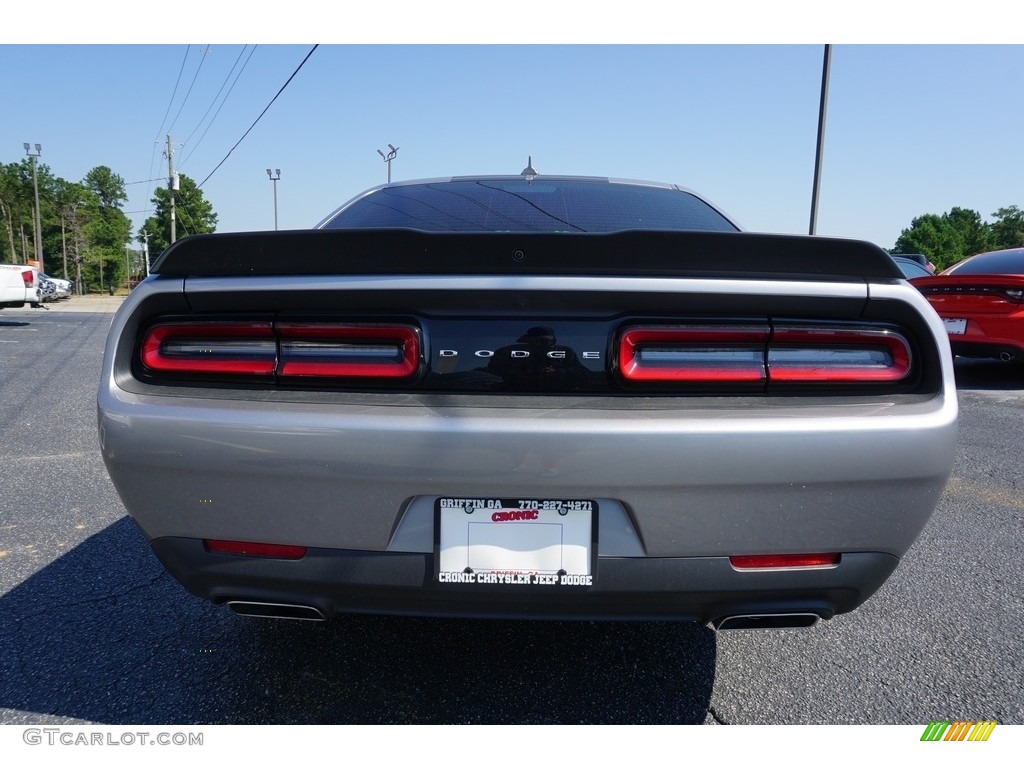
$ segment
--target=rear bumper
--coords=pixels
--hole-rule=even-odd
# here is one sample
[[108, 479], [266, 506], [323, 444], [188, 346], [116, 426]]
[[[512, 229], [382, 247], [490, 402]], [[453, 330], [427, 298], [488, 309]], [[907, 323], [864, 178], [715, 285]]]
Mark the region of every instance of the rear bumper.
[[950, 337], [950, 341], [952, 352], [955, 356], [982, 358], [997, 358], [1005, 360], [1020, 359], [1024, 358], [1024, 340], [989, 339], [981, 340], [962, 340], [958, 337]]
[[694, 557], [807, 552], [886, 552], [900, 557], [910, 546], [935, 508], [951, 469], [956, 437], [955, 404], [941, 397], [885, 403], [735, 403], [598, 409], [562, 401], [561, 407], [446, 407], [409, 401], [404, 404], [260, 402], [138, 395], [113, 388], [101, 392], [99, 427], [105, 463], [127, 509], [150, 539], [169, 537], [213, 538], [376, 552], [434, 552], [433, 498], [446, 497], [595, 499], [602, 506], [599, 556]]
[[846, 553], [837, 567], [743, 572], [731, 567], [727, 558], [599, 558], [590, 588], [464, 584], [441, 584], [436, 580], [432, 555], [310, 549], [303, 559], [291, 561], [208, 554], [200, 540], [170, 537], [154, 540], [151, 545], [164, 566], [194, 594], [217, 603], [239, 601], [313, 607], [326, 618], [345, 612], [464, 617], [552, 619], [666, 619], [708, 622], [735, 615], [811, 613], [825, 618], [854, 609], [875, 592], [897, 566], [898, 558], [882, 553]]
[[[956, 388], [944, 328], [919, 292], [895, 283], [870, 286], [879, 313], [916, 325], [929, 369], [927, 387], [893, 393], [813, 397], [471, 394], [440, 392], [235, 390], [225, 387], [162, 386], [133, 378], [130, 363], [140, 327], [132, 304], [123, 305], [113, 324], [98, 396], [100, 441], [108, 471], [124, 503], [170, 571], [197, 594], [221, 603], [238, 600], [313, 606], [325, 616], [341, 611], [467, 616], [714, 619], [725, 615], [806, 612], [822, 616], [851, 609], [876, 590], [922, 530], [941, 496], [956, 452]], [[501, 591], [435, 582], [436, 498], [593, 500], [598, 507], [594, 587], [565, 592], [501, 586]], [[729, 555], [843, 553], [839, 567], [810, 571], [735, 572]], [[205, 553], [203, 538], [312, 547], [302, 561], [264, 561]], [[136, 305], [154, 291], [154, 314], [185, 311], [151, 284], [131, 300]], [[842, 302], [866, 300], [866, 287], [825, 286], [814, 289]], [[551, 303], [552, 286], [524, 279], [538, 305]], [[714, 284], [682, 285], [717, 301]], [[206, 312], [220, 292], [190, 296]], [[644, 289], [662, 297], [671, 288], [660, 279]], [[771, 289], [802, 295], [810, 289], [802, 284]], [[756, 296], [770, 286], [742, 284]], [[423, 279], [402, 277], [414, 288]]]

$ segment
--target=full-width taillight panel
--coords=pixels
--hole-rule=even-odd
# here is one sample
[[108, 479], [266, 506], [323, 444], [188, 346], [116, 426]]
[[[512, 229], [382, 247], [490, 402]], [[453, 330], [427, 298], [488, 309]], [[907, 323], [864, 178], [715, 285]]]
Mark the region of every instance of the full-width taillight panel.
[[156, 324], [147, 330], [140, 345], [139, 359], [147, 375], [199, 377], [203, 376], [264, 378], [270, 381], [310, 378], [354, 379], [403, 379], [414, 375], [420, 368], [421, 352], [418, 329], [410, 325], [366, 323], [278, 323], [267, 320], [250, 322], [168, 322]]
[[907, 380], [911, 374], [913, 357], [910, 343], [904, 335], [890, 328], [819, 324], [740, 324], [729, 325], [692, 325], [628, 327], [620, 332], [618, 343], [618, 371], [625, 383], [736, 384], [758, 384], [786, 386], [796, 384], [893, 384]]

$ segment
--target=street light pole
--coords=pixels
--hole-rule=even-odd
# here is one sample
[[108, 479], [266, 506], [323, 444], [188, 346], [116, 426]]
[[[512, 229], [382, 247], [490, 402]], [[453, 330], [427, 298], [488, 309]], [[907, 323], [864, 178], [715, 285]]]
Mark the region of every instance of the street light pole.
[[386, 156], [379, 148], [377, 152], [387, 164], [387, 183], [391, 184], [391, 162], [396, 156], [399, 148], [395, 147], [388, 143], [389, 151]]
[[276, 189], [277, 187], [277, 181], [280, 179], [281, 175], [280, 169], [274, 169], [274, 174], [272, 174], [271, 169], [267, 167], [266, 171], [269, 178], [273, 183], [274, 215], [275, 231], [278, 231], [278, 216], [277, 193]]
[[831, 45], [826, 44], [824, 48], [817, 139], [809, 228], [809, 235], [815, 235], [816, 233], [824, 147], [826, 115], [830, 73]]
[[38, 263], [38, 268], [40, 272], [45, 272], [44, 268], [42, 244], [41, 237], [41, 223], [36, 166], [37, 160], [41, 154], [41, 144], [34, 144], [35, 149], [35, 153], [30, 152], [30, 143], [23, 143], [26, 154], [30, 159], [32, 167], [35, 203], [35, 244], [36, 260]]

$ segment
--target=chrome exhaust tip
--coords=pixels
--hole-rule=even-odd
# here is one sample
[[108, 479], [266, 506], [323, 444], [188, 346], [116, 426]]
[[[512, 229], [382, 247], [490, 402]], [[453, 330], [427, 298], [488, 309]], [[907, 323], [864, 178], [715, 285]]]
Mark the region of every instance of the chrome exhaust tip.
[[326, 617], [320, 609], [308, 605], [273, 603], [233, 600], [226, 603], [229, 608], [237, 614], [251, 617], [284, 619], [304, 621], [325, 621]]
[[1014, 359], [1014, 355], [1008, 351], [1004, 351], [1000, 353], [999, 358], [1001, 361], [1006, 362], [1012, 361]]
[[755, 614], [728, 616], [712, 621], [713, 626], [716, 631], [727, 630], [783, 629], [808, 628], [814, 626], [821, 618], [817, 613], [793, 613], [789, 614]]

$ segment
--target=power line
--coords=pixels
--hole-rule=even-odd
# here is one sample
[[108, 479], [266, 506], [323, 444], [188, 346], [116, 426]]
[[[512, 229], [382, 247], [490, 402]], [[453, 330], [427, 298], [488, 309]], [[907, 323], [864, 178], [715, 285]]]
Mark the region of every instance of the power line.
[[205, 121], [210, 112], [219, 99], [221, 94], [233, 75], [238, 64], [244, 55], [249, 46], [245, 43], [242, 47], [231, 68], [225, 77], [220, 87], [207, 108], [203, 115], [189, 134], [182, 145], [188, 145], [192, 138]]
[[[179, 167], [186, 165], [188, 161], [202, 142], [211, 127], [219, 115], [219, 113], [227, 101], [258, 46], [254, 45], [249, 52], [248, 56], [239, 71], [213, 116], [195, 144], [179, 165]], [[188, 146], [192, 136], [202, 123], [202, 119], [183, 144], [183, 146]], [[228, 75], [228, 79], [234, 71], [235, 66], [244, 53], [247, 46], [243, 46], [243, 49]], [[211, 104], [210, 109], [216, 101], [216, 96]], [[217, 96], [221, 95], [219, 90]], [[220, 89], [223, 90], [223, 84]], [[202, 118], [205, 120], [206, 115]]]
[[160, 135], [163, 131], [163, 127], [166, 121], [168, 115], [173, 104], [181, 78], [188, 55], [190, 49], [190, 45], [188, 45], [180, 67], [177, 79], [170, 99], [166, 110], [161, 122], [160, 127], [157, 132], [154, 142], [158, 139]]
[[216, 172], [227, 160], [233, 152], [241, 143], [262, 118], [277, 99], [298, 73], [319, 46], [318, 44], [313, 46], [306, 56], [252, 124], [207, 177], [197, 186], [201, 188]]
[[[153, 141], [154, 145], [154, 149], [151, 154], [151, 162], [149, 175], [152, 176], [156, 153], [156, 143], [165, 124], [178, 89], [191, 46], [187, 45], [178, 74], [165, 114], [162, 119], [158, 130], [156, 136]], [[147, 197], [151, 194], [152, 188], [147, 191]], [[155, 181], [158, 179], [150, 179], [150, 181]]]
[[188, 100], [199, 74], [201, 70], [207, 54], [210, 48], [210, 43], [203, 48], [201, 58], [189, 87], [170, 126], [167, 129], [168, 133], [172, 131], [184, 107]]

